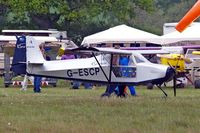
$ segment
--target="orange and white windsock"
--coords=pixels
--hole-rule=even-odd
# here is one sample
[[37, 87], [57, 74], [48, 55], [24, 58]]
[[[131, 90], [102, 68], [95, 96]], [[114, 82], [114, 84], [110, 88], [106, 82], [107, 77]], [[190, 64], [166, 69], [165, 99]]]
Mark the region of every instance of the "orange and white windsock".
[[186, 14], [179, 22], [176, 26], [176, 30], [178, 30], [180, 32], [184, 31], [185, 27], [186, 28], [195, 20], [200, 16], [200, 0], [198, 0], [195, 4]]

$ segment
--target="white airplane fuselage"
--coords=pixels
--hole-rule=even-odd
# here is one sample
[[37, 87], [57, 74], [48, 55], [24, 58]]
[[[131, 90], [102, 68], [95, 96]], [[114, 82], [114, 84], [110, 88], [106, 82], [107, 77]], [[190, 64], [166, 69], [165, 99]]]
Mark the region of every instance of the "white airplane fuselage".
[[[146, 82], [149, 82], [153, 80], [158, 80], [166, 77], [168, 66], [161, 65], [159, 64], [155, 64], [151, 63], [147, 60], [140, 54], [136, 52], [129, 52], [130, 60], [133, 62], [127, 66], [113, 65], [111, 67], [111, 54], [100, 54], [94, 57], [87, 58], [83, 58], [64, 60], [58, 60], [46, 61], [43, 57], [39, 48], [39, 44], [31, 37], [27, 37], [26, 44], [27, 66], [26, 70], [29, 75], [38, 75], [46, 77], [50, 77], [66, 79], [73, 80], [88, 81], [93, 82], [123, 84], [123, 83], [132, 84], [138, 84]], [[124, 71], [122, 70], [129, 71], [129, 74], [127, 75], [120, 74], [120, 71]], [[136, 61], [136, 57], [141, 61], [138, 62]]]
[[[99, 64], [97, 62], [94, 57], [78, 59], [60, 60], [48, 61], [44, 61], [44, 63], [42, 64], [28, 64], [27, 67], [27, 73], [33, 75], [38, 75], [42, 76], [59, 78], [66, 79], [96, 82], [111, 83], [121, 83], [138, 84], [146, 81], [150, 81], [155, 79], [164, 78], [166, 75], [167, 70], [168, 66], [165, 66], [148, 62], [136, 63], [133, 65], [129, 65], [128, 68], [131, 68], [135, 70], [133, 76], [125, 77], [126, 76], [117, 77], [113, 70], [109, 70], [115, 68], [115, 66], [110, 67], [110, 55], [99, 55], [95, 57], [98, 60]], [[127, 68], [127, 66], [117, 66], [118, 68], [123, 67]]]
[[[15, 73], [22, 74], [36, 75], [44, 77], [62, 78], [63, 79], [84, 81], [104, 83], [111, 84], [131, 84], [135, 85], [150, 82], [154, 84], [161, 84], [166, 81], [170, 79], [173, 75], [173, 71], [171, 67], [166, 66], [158, 64], [154, 64], [145, 59], [141, 54], [134, 51], [131, 52], [126, 50], [106, 49], [96, 49], [100, 52], [90, 51], [94, 57], [63, 60], [55, 60], [49, 61], [45, 60], [39, 46], [41, 43], [32, 37], [26, 36], [28, 37], [22, 37], [18, 39], [16, 46], [14, 59], [13, 70]], [[113, 63], [114, 54], [122, 56], [123, 55], [127, 55], [124, 57], [128, 57], [130, 63], [126, 65], [122, 65], [114, 64]], [[24, 62], [22, 64], [19, 62]]]

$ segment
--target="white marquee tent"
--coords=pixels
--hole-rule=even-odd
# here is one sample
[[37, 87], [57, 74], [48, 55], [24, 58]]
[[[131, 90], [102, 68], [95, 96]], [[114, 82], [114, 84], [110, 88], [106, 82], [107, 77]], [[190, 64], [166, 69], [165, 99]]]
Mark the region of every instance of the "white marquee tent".
[[127, 43], [144, 42], [151, 43], [160, 44], [161, 42], [160, 36], [140, 30], [136, 29], [132, 27], [130, 27], [126, 25], [121, 25], [113, 27], [101, 32], [85, 37], [82, 43], [82, 45], [85, 44], [91, 44], [108, 43]]
[[200, 41], [200, 26], [193, 26], [186, 28], [181, 34], [180, 32], [176, 31], [166, 34], [162, 36], [161, 35], [162, 41], [163, 46], [165, 44], [167, 44], [174, 43], [184, 41]]

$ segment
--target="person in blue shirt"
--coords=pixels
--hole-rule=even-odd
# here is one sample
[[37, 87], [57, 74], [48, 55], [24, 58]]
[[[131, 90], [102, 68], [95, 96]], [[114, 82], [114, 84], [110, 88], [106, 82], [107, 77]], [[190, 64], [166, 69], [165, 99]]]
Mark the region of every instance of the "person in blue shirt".
[[[128, 67], [124, 67], [124, 66], [128, 66], [129, 64], [129, 57], [126, 55], [121, 55], [119, 58], [119, 55], [113, 55], [113, 59], [112, 61], [113, 67], [115, 67], [119, 65], [122, 66], [119, 70], [120, 70], [119, 76], [120, 75], [122, 77], [129, 77], [129, 69]], [[117, 85], [107, 85], [107, 87], [105, 93], [102, 94], [101, 97], [105, 97], [105, 96], [109, 97], [114, 91], [116, 95], [120, 97], [124, 97], [126, 96], [125, 91], [126, 85], [123, 85], [119, 84]], [[128, 86], [129, 89], [132, 96], [136, 96], [136, 92], [134, 87], [132, 86]], [[119, 49], [120, 47], [120, 45], [116, 44], [115, 47], [115, 49]]]
[[[119, 58], [119, 65], [123, 66], [121, 68], [122, 77], [128, 77], [129, 75], [129, 68], [124, 66], [128, 66], [129, 64], [129, 60], [130, 62], [129, 57], [128, 55], [121, 55]], [[136, 92], [134, 86], [128, 86], [129, 89], [132, 96], [136, 96]], [[121, 93], [125, 90], [118, 90], [122, 92]]]

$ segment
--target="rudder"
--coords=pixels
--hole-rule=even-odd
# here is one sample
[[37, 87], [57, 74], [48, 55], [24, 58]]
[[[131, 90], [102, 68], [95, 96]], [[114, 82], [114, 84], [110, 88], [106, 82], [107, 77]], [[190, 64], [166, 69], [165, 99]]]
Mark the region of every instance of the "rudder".
[[16, 45], [13, 58], [11, 69], [14, 73], [18, 75], [22, 74], [26, 74], [26, 37], [24, 36], [19, 36], [21, 37], [17, 37]]

